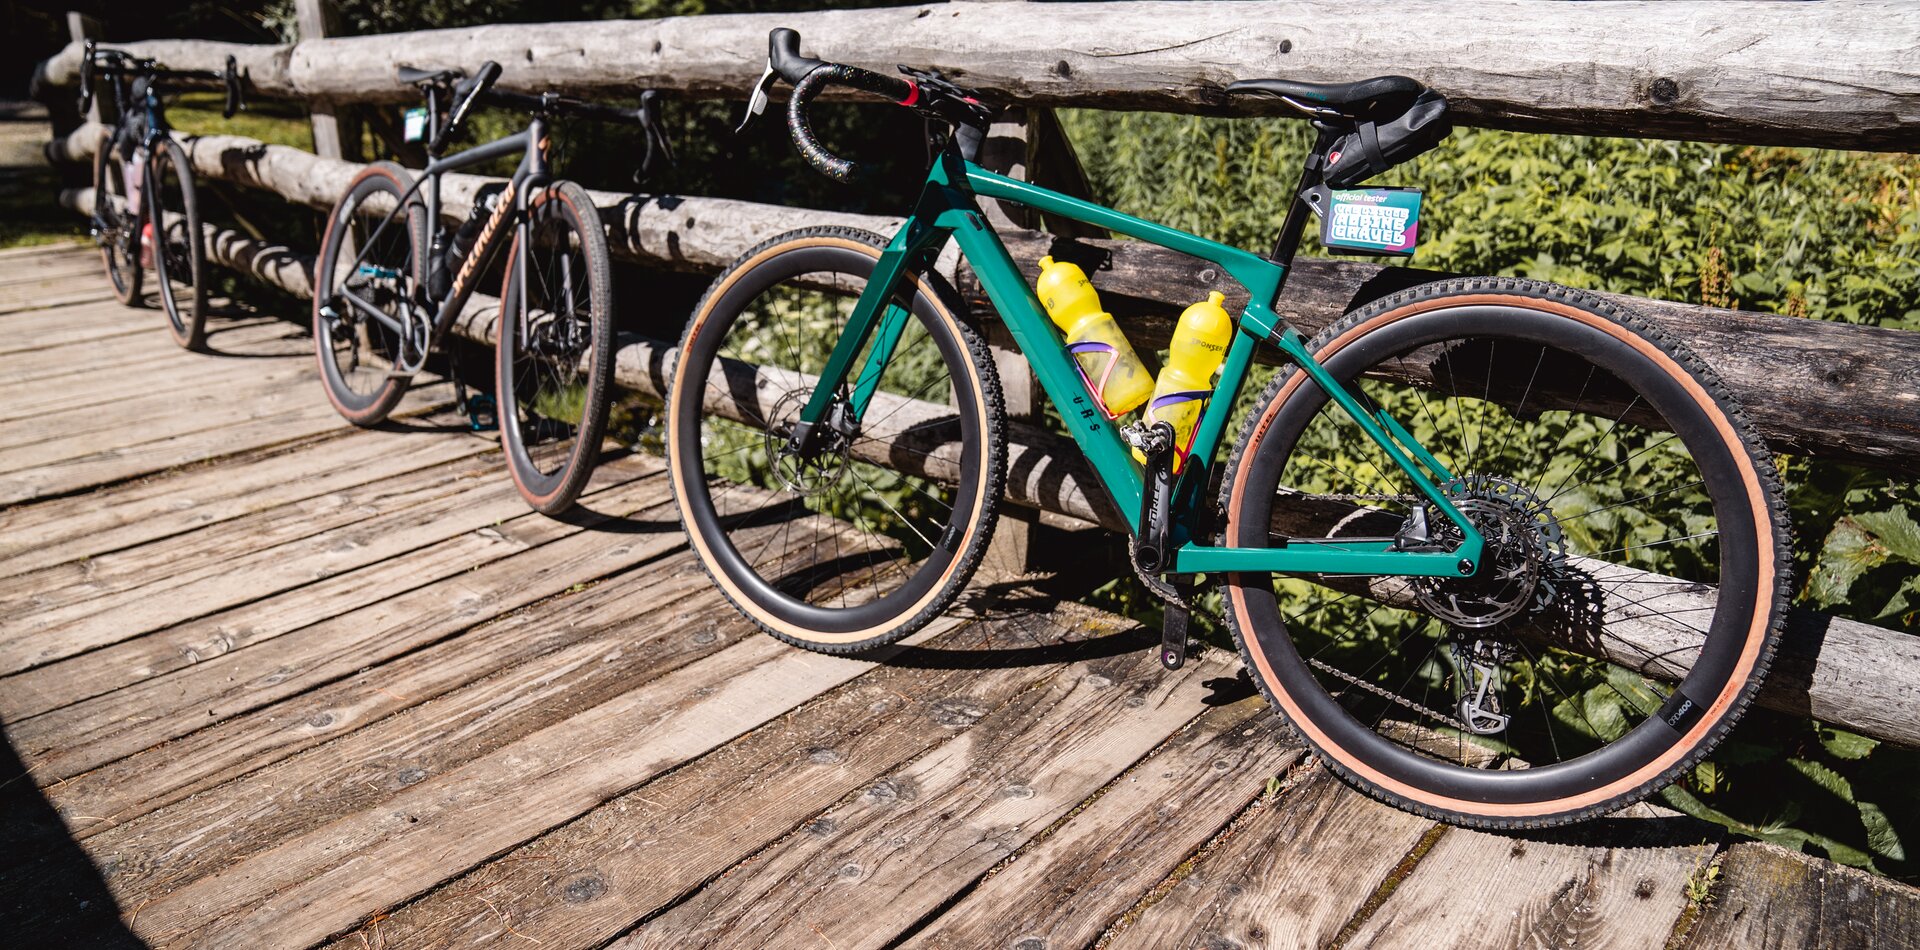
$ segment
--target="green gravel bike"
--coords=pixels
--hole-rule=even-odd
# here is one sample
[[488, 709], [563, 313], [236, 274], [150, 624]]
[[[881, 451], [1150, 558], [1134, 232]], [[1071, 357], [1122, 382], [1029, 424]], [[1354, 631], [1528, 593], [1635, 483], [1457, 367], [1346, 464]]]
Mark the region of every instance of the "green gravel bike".
[[[1274, 248], [1264, 257], [984, 170], [972, 160], [994, 111], [936, 74], [901, 68], [901, 78], [801, 56], [796, 33], [776, 29], [749, 119], [777, 79], [793, 84], [787, 123], [801, 154], [824, 175], [856, 183], [865, 170], [822, 145], [808, 121], [809, 104], [831, 85], [867, 91], [951, 125], [910, 216], [891, 238], [830, 226], [780, 234], [748, 252], [713, 282], [682, 336], [666, 414], [672, 482], [690, 542], [717, 584], [742, 612], [777, 638], [808, 649], [847, 654], [898, 640], [945, 610], [969, 580], [989, 540], [1007, 477], [1009, 428], [978, 320], [933, 266], [949, 242], [958, 247], [1073, 441], [1130, 535], [1129, 553], [1141, 583], [1167, 607], [1160, 661], [1180, 666], [1196, 590], [1217, 586], [1234, 639], [1258, 687], [1338, 774], [1365, 792], [1417, 813], [1487, 828], [1542, 826], [1581, 820], [1645, 798], [1701, 761], [1754, 698], [1774, 652], [1787, 589], [1786, 522], [1777, 479], [1761, 440], [1710, 368], [1644, 318], [1593, 295], [1522, 279], [1452, 279], [1376, 299], [1308, 338], [1274, 311], [1308, 222], [1334, 215], [1362, 181], [1435, 145], [1447, 133], [1444, 98], [1403, 76], [1332, 85], [1265, 79], [1232, 83], [1228, 94], [1277, 97], [1319, 129]], [[1208, 261], [1243, 287], [1248, 297], [1178, 472], [1166, 428], [1109, 418], [978, 203], [983, 198], [1019, 203]], [[1261, 391], [1248, 385], [1262, 346], [1284, 364]]]

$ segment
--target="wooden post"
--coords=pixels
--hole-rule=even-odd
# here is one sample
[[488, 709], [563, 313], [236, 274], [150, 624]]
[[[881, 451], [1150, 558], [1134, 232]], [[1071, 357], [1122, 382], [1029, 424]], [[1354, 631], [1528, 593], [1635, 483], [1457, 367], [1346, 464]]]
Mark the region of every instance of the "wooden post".
[[[100, 39], [103, 34], [103, 27], [98, 19], [79, 11], [67, 11], [66, 16], [71, 42], [82, 43], [88, 39]], [[112, 109], [111, 98], [96, 96], [86, 115], [81, 117], [84, 122], [104, 122], [103, 116]]]
[[[310, 103], [311, 122], [315, 154], [322, 157], [357, 161], [361, 160], [360, 126], [350, 108], [339, 106], [329, 100], [316, 100]], [[299, 39], [303, 41], [323, 38], [339, 33], [338, 18], [332, 0], [295, 0], [296, 18]]]
[[[69, 188], [88, 187], [92, 184], [92, 164], [77, 165], [62, 161], [51, 147], [53, 143], [61, 143], [77, 129], [88, 123], [102, 123], [119, 117], [107, 115], [113, 110], [111, 95], [97, 96], [85, 116], [78, 112], [75, 88], [43, 85], [40, 73], [36, 70], [31, 95], [47, 108], [51, 137], [48, 159], [55, 167], [64, 186]], [[102, 23], [92, 16], [76, 11], [67, 11], [66, 16], [71, 42], [81, 43], [90, 38], [99, 39], [103, 33]]]

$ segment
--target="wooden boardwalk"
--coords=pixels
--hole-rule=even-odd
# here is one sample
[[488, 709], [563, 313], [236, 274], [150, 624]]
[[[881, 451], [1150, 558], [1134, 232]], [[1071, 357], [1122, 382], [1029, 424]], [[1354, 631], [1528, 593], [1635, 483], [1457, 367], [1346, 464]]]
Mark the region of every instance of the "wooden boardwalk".
[[155, 313], [114, 304], [90, 250], [63, 248], [0, 253], [0, 571], [1, 917], [12, 946], [395, 947], [1002, 947], [1579, 946], [1910, 946], [1920, 943], [1920, 905], [1912, 889], [1671, 816], [1617, 817], [1553, 835], [1501, 836], [1440, 827], [1353, 795], [1298, 750], [1220, 650], [1172, 674], [1153, 663], [1148, 630], [1047, 596], [1030, 578], [995, 582], [907, 645], [859, 660], [815, 656], [754, 633], [717, 595], [685, 548], [659, 459], [632, 453], [603, 465], [581, 516], [558, 522], [526, 511], [493, 445], [444, 412], [445, 385], [421, 386], [402, 421], [377, 432], [348, 429], [322, 399], [301, 326], [261, 315], [216, 319], [210, 356], [175, 349]]

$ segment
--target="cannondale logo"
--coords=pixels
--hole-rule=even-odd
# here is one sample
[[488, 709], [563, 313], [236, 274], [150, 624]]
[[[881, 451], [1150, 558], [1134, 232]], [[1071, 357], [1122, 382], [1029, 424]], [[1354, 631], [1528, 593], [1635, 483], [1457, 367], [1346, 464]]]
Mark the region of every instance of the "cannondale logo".
[[495, 232], [512, 202], [515, 184], [510, 179], [505, 189], [498, 198], [489, 219], [486, 223], [474, 245], [474, 250], [467, 255], [457, 275], [456, 282], [460, 288], [465, 288], [474, 268], [483, 255], [479, 251], [490, 246]]

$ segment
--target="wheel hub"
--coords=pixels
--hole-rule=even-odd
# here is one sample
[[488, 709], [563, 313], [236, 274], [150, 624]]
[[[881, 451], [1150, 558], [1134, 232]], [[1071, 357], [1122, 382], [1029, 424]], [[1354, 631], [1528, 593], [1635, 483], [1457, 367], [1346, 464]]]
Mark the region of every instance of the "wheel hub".
[[838, 484], [846, 472], [851, 440], [834, 425], [818, 426], [816, 451], [804, 455], [791, 447], [795, 424], [811, 395], [811, 390], [799, 389], [788, 392], [776, 401], [764, 437], [769, 463], [780, 483], [789, 490], [806, 497], [812, 497]]
[[[1495, 626], [1527, 610], [1541, 610], [1553, 602], [1554, 588], [1548, 580], [1555, 566], [1565, 560], [1564, 539], [1550, 508], [1535, 495], [1514, 480], [1492, 475], [1468, 475], [1453, 479], [1440, 488], [1481, 534], [1485, 542], [1478, 571], [1472, 577], [1415, 579], [1414, 588], [1422, 608], [1455, 627], [1478, 629]], [[1428, 506], [1427, 517], [1437, 539], [1450, 546], [1463, 540], [1463, 533], [1436, 508]]]

